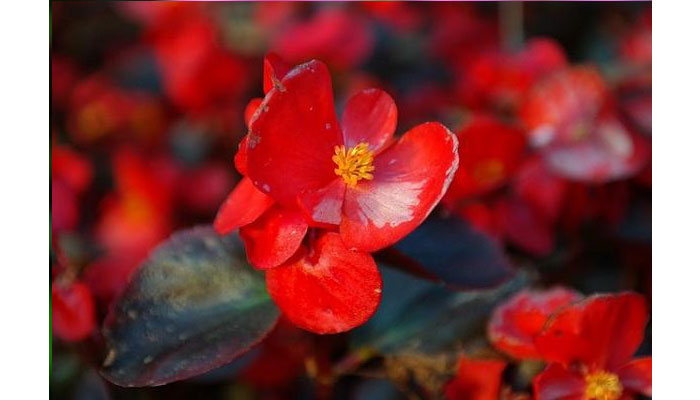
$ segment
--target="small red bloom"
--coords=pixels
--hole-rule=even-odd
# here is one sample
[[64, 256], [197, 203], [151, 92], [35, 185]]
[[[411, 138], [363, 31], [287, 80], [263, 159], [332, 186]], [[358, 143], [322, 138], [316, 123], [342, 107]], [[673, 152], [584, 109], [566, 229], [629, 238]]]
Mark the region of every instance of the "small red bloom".
[[392, 244], [410, 232], [423, 221], [441, 198], [450, 182], [458, 163], [457, 140], [448, 129], [437, 123], [426, 123], [413, 128], [397, 141], [391, 140], [396, 124], [396, 107], [390, 96], [381, 90], [371, 89], [358, 93], [349, 100], [340, 124], [336, 120], [329, 72], [325, 65], [315, 60], [291, 70], [266, 97], [252, 120], [247, 141], [247, 174], [256, 186], [285, 207], [301, 207], [311, 224], [323, 226], [337, 225], [344, 243], [349, 247], [365, 251], [374, 251]]
[[510, 54], [502, 52], [486, 52], [473, 60], [469, 60], [463, 71], [459, 76], [458, 87], [462, 98], [473, 107], [487, 106], [512, 109], [520, 104], [523, 98], [532, 85], [540, 78], [566, 66], [567, 62], [564, 50], [554, 41], [542, 38], [538, 38], [529, 40], [524, 49], [517, 53]]
[[457, 135], [459, 142], [459, 157], [461, 161], [453, 182], [447, 192], [443, 201], [452, 204], [466, 198], [481, 195], [503, 185], [518, 167], [523, 157], [526, 146], [526, 138], [523, 132], [516, 128], [500, 122], [493, 118], [486, 116], [477, 116], [462, 130]]
[[82, 340], [89, 336], [96, 325], [95, 307], [93, 298], [87, 286], [80, 282], [75, 282], [68, 285], [64, 285], [60, 283], [52, 283], [51, 303], [52, 307], [52, 329], [55, 335], [63, 340], [72, 342]]
[[516, 294], [494, 311], [488, 325], [488, 336], [493, 345], [502, 351], [516, 358], [525, 359], [537, 359], [542, 358], [535, 347], [534, 338], [543, 328], [550, 315], [560, 308], [580, 299], [580, 295], [574, 291], [564, 288], [555, 288], [544, 291], [535, 291], [527, 289]]
[[494, 400], [500, 398], [502, 382], [502, 375], [506, 365], [505, 361], [496, 359], [490, 360], [471, 359], [466, 357], [461, 357], [459, 361], [457, 376], [446, 385], [445, 390], [445, 395], [448, 400]]
[[147, 160], [139, 154], [127, 149], [116, 151], [113, 161], [113, 168], [116, 184], [116, 190], [105, 198], [101, 204], [99, 220], [96, 225], [97, 240], [108, 252], [123, 255], [127, 253], [134, 258], [144, 257], [154, 246], [167, 237], [171, 230], [171, 212], [173, 207], [175, 168], [168, 158], [155, 158]]
[[284, 59], [297, 62], [315, 57], [322, 58], [335, 68], [346, 69], [356, 66], [368, 57], [373, 47], [373, 37], [370, 28], [360, 15], [340, 9], [328, 8], [317, 13], [307, 20], [301, 20], [283, 28], [273, 39], [271, 48], [278, 52]]
[[623, 178], [635, 174], [644, 166], [650, 155], [650, 144], [630, 130], [621, 120], [603, 79], [595, 69], [584, 67], [573, 67], [547, 77], [538, 83], [529, 93], [520, 110], [520, 115], [528, 130], [532, 143], [542, 148], [542, 154], [549, 167], [559, 174], [573, 180], [601, 182]]
[[79, 154], [67, 147], [59, 146], [53, 146], [51, 150], [51, 208], [52, 230], [57, 231], [72, 230], [79, 224], [79, 197], [88, 187], [92, 179], [93, 172], [91, 163]]
[[647, 316], [647, 312], [644, 297], [630, 292], [617, 295], [606, 295], [592, 296], [585, 300], [562, 308], [549, 320], [540, 334], [535, 337], [535, 346], [543, 358], [551, 363], [534, 381], [535, 398], [543, 400], [566, 399], [584, 399], [613, 400], [631, 398], [631, 394], [638, 392], [651, 397], [651, 357], [631, 359], [643, 339]]

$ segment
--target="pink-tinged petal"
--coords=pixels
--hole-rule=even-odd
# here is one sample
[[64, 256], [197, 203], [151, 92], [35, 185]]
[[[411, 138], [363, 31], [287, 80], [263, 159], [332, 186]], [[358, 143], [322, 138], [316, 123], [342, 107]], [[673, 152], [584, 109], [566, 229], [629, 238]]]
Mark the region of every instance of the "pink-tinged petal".
[[558, 287], [544, 291], [524, 290], [511, 297], [508, 301], [496, 308], [488, 324], [488, 337], [496, 348], [516, 358], [525, 359], [535, 359], [540, 358], [534, 343], [534, 337], [541, 331], [551, 314], [561, 307], [579, 300], [581, 296], [575, 291], [565, 288]]
[[354, 187], [347, 187], [340, 229], [340, 234], [348, 247], [365, 251], [375, 251], [395, 243], [422, 223], [444, 194], [452, 179], [458, 164], [457, 139], [446, 127], [438, 123], [431, 122], [422, 124], [410, 130], [396, 143], [376, 157], [373, 180], [362, 180]]
[[287, 73], [291, 70], [291, 66], [285, 62], [275, 53], [270, 52], [264, 57], [263, 70], [263, 87], [264, 93], [268, 93], [274, 86], [274, 81], [281, 81]]
[[625, 390], [630, 390], [651, 397], [652, 395], [652, 357], [645, 357], [643, 358], [635, 359], [619, 368], [616, 372]]
[[308, 226], [304, 217], [300, 212], [294, 209], [286, 209], [279, 206], [274, 206], [268, 210], [258, 219], [240, 229], [240, 235], [245, 244], [247, 257], [251, 264], [258, 269], [267, 269], [275, 267], [288, 260], [298, 249], [306, 233]]
[[362, 91], [352, 96], [347, 102], [341, 120], [341, 125], [344, 143], [347, 148], [353, 147], [361, 143], [368, 143], [371, 151], [379, 151], [393, 136], [397, 122], [397, 107], [391, 96], [380, 89], [371, 88]]
[[369, 254], [348, 249], [344, 244], [337, 233], [328, 232], [321, 235], [310, 250], [305, 247], [287, 263], [266, 272], [267, 288], [272, 298], [289, 320], [301, 328], [320, 334], [338, 333], [349, 330], [362, 324], [370, 318], [379, 304], [381, 293], [381, 278], [373, 258]]
[[248, 178], [243, 178], [236, 187], [228, 196], [219, 210], [214, 222], [214, 227], [217, 233], [224, 235], [242, 226], [249, 224], [255, 220], [274, 204], [274, 200], [257, 189]]
[[343, 201], [345, 195], [346, 185], [342, 178], [338, 177], [329, 184], [321, 189], [308, 191], [300, 194], [298, 198], [299, 207], [304, 213], [311, 224], [326, 227], [329, 225], [338, 225], [341, 221], [341, 213]]
[[598, 120], [589, 137], [576, 142], [556, 143], [543, 150], [542, 154], [549, 168], [558, 174], [571, 180], [587, 182], [605, 182], [629, 177], [635, 175], [645, 166], [651, 155], [651, 147], [648, 141], [639, 135], [627, 129], [615, 115], [608, 115]]
[[252, 120], [247, 142], [247, 173], [256, 186], [282, 204], [289, 207], [295, 207], [297, 194], [310, 190], [320, 189], [335, 179], [334, 147], [342, 142], [341, 134], [335, 115], [330, 75], [326, 66], [318, 61], [312, 61], [301, 65], [290, 71], [280, 83], [268, 93]]
[[623, 293], [616, 295], [602, 295], [592, 296], [585, 300], [563, 308], [550, 319], [543, 330], [535, 339], [536, 347], [546, 361], [563, 363], [582, 362], [590, 367], [613, 371], [627, 362], [637, 349], [643, 338], [647, 317], [647, 310], [644, 297], [635, 293]]
[[536, 376], [533, 382], [533, 388], [535, 400], [584, 400], [585, 382], [582, 376], [573, 373], [560, 364], [551, 364], [544, 371]]

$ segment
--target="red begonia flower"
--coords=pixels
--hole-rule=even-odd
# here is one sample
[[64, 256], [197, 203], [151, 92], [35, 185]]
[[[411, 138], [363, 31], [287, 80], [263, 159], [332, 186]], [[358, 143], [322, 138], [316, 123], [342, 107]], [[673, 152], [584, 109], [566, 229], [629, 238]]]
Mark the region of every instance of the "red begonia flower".
[[534, 338], [541, 331], [551, 314], [562, 307], [580, 299], [580, 295], [576, 292], [565, 288], [553, 288], [543, 291], [525, 290], [521, 291], [495, 309], [488, 324], [488, 335], [490, 340], [495, 347], [513, 357], [521, 359], [538, 359], [542, 357], [535, 347]]
[[74, 282], [68, 285], [57, 283], [52, 284], [51, 302], [52, 312], [52, 329], [55, 335], [63, 340], [72, 342], [82, 340], [89, 336], [96, 325], [95, 307], [93, 298], [87, 286], [80, 282]]
[[293, 23], [280, 30], [273, 39], [271, 46], [276, 51], [286, 60], [297, 62], [315, 57], [322, 58], [335, 68], [342, 69], [352, 68], [365, 60], [370, 54], [373, 44], [373, 37], [370, 28], [362, 17], [354, 13], [332, 8], [328, 8], [314, 14], [311, 18]]
[[536, 38], [528, 41], [526, 45], [520, 52], [511, 54], [500, 52], [487, 52], [472, 60], [469, 60], [464, 72], [459, 75], [458, 88], [463, 99], [473, 107], [488, 106], [501, 107], [513, 107], [519, 105], [528, 90], [536, 80], [567, 65], [566, 55], [560, 45], [554, 41], [543, 38]]
[[535, 346], [544, 359], [553, 363], [534, 380], [535, 397], [543, 400], [569, 398], [617, 400], [631, 397], [631, 393], [641, 393], [651, 397], [651, 357], [631, 359], [643, 339], [647, 316], [645, 298], [632, 292], [617, 295], [600, 295], [563, 307], [551, 317], [540, 334], [535, 337]]
[[163, 11], [150, 21], [145, 33], [145, 38], [152, 47], [163, 78], [166, 93], [175, 105], [189, 112], [200, 113], [219, 104], [229, 104], [236, 101], [238, 96], [247, 88], [246, 65], [235, 55], [227, 51], [220, 41], [217, 26], [199, 4], [184, 4], [173, 7], [166, 4], [157, 4], [152, 7]]
[[457, 376], [446, 384], [445, 389], [445, 395], [448, 400], [492, 400], [500, 398], [503, 371], [505, 370], [506, 362], [502, 360], [471, 359], [466, 357], [460, 357], [458, 368]]
[[650, 155], [650, 144], [627, 127], [622, 121], [611, 101], [611, 97], [603, 79], [595, 69], [584, 67], [574, 67], [559, 72], [542, 80], [530, 91], [521, 108], [520, 113], [533, 143], [542, 147], [542, 154], [551, 170], [572, 180], [601, 182], [627, 177], [636, 173], [644, 166]]
[[169, 158], [147, 158], [128, 149], [123, 149], [116, 152], [113, 159], [113, 168], [117, 190], [105, 197], [101, 205], [99, 219], [96, 225], [96, 234], [99, 244], [109, 252], [123, 255], [127, 253], [135, 258], [146, 256], [151, 249], [170, 234], [176, 172], [175, 167]]
[[340, 125], [336, 120], [330, 76], [325, 64], [312, 60], [290, 71], [273, 90], [269, 92], [251, 122], [246, 151], [248, 175], [256, 186], [285, 207], [300, 206], [309, 217], [311, 224], [338, 225], [342, 239], [349, 248], [374, 251], [392, 244], [407, 234], [423, 221], [441, 198], [450, 182], [458, 163], [456, 138], [447, 128], [437, 123], [426, 123], [413, 128], [397, 141], [390, 144], [391, 133], [385, 130], [395, 128], [396, 108], [389, 95], [377, 89], [369, 89], [355, 95], [349, 102]]
[[524, 132], [487, 116], [478, 116], [457, 134], [459, 141], [459, 157], [461, 161], [452, 183], [445, 196], [444, 202], [452, 204], [469, 197], [477, 196], [490, 191], [504, 184], [509, 177], [513, 174], [520, 163], [525, 151], [526, 141]]
[[316, 333], [326, 334], [344, 332], [367, 321], [379, 305], [382, 285], [380, 274], [370, 254], [348, 249], [337, 233], [327, 232], [320, 235], [309, 248], [302, 246], [297, 254], [281, 266], [266, 271], [267, 288], [271, 296], [289, 320], [298, 326]]

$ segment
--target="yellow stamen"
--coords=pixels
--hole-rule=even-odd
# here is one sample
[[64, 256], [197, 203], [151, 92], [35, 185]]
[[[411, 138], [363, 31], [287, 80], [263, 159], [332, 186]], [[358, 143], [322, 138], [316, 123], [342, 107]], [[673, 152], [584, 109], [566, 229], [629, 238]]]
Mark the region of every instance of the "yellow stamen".
[[603, 371], [596, 372], [590, 373], [585, 376], [585, 400], [618, 400], [622, 395], [623, 391], [623, 387], [617, 375]]
[[339, 146], [335, 146], [335, 153], [332, 160], [336, 163], [337, 167], [334, 171], [337, 175], [342, 177], [345, 183], [352, 187], [356, 185], [358, 181], [365, 179], [370, 180], [374, 178], [370, 172], [374, 170], [373, 161], [373, 153], [369, 148], [369, 144], [364, 142], [347, 150], [344, 145]]

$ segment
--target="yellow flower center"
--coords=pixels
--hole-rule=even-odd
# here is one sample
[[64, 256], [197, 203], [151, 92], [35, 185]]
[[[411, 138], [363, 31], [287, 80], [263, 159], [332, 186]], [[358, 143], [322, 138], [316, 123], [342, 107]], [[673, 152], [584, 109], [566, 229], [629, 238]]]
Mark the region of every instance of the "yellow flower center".
[[585, 375], [585, 400], [618, 400], [622, 395], [623, 391], [623, 387], [617, 375], [603, 371], [599, 371]]
[[346, 184], [353, 187], [362, 179], [372, 180], [373, 176], [370, 172], [374, 170], [373, 161], [373, 153], [369, 148], [369, 144], [364, 142], [347, 150], [344, 145], [339, 146], [335, 146], [335, 153], [332, 159], [338, 167], [333, 171], [339, 176], [341, 176]]

